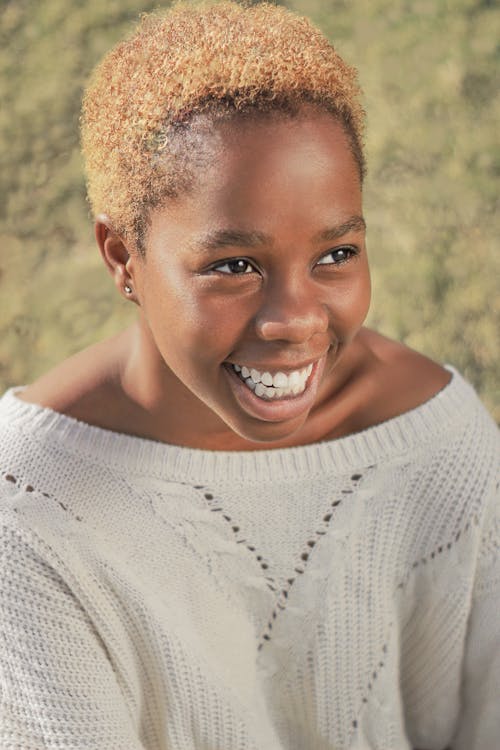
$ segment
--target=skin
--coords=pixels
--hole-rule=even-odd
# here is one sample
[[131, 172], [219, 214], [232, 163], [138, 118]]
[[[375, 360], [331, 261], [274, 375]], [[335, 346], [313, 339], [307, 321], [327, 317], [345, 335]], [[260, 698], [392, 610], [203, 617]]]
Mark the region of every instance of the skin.
[[[359, 173], [344, 131], [331, 115], [305, 107], [295, 119], [257, 119], [221, 125], [208, 145], [213, 154], [191, 191], [152, 213], [144, 258], [114, 232], [109, 217], [100, 216], [95, 229], [100, 251], [120, 293], [138, 305], [138, 322], [116, 337], [79, 353], [26, 389], [20, 397], [100, 427], [168, 443], [214, 450], [249, 450], [295, 446], [351, 434], [401, 414], [427, 401], [449, 381], [449, 373], [431, 360], [362, 326], [370, 304], [370, 283], [362, 214], [362, 195]], [[230, 363], [285, 373], [315, 363], [304, 395], [282, 403], [262, 404], [231, 370]], [[247, 237], [225, 237], [225, 244], [209, 247], [200, 240], [215, 231], [230, 230], [262, 235], [258, 245]], [[332, 228], [329, 238], [319, 236]]]

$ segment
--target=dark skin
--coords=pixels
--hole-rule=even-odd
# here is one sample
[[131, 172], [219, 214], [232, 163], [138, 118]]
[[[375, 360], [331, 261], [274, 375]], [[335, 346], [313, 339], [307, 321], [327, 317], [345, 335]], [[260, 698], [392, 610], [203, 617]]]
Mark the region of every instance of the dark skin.
[[[249, 450], [297, 446], [348, 435], [395, 417], [425, 402], [448, 383], [451, 374], [431, 360], [362, 326], [371, 300], [359, 172], [344, 131], [331, 115], [305, 107], [295, 119], [241, 121], [220, 126], [214, 136], [213, 155], [191, 191], [152, 213], [144, 258], [115, 232], [108, 217], [102, 215], [96, 223], [96, 239], [119, 292], [139, 306], [138, 322], [121, 334], [76, 354], [27, 388], [21, 397], [98, 427], [173, 444], [212, 450]], [[314, 365], [303, 394], [270, 401], [257, 397], [234, 373], [232, 364], [286, 374]]]

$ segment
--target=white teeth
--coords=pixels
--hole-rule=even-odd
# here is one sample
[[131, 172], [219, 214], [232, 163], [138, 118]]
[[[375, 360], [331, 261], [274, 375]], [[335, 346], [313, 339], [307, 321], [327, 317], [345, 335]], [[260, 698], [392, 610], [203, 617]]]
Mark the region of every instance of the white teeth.
[[261, 382], [261, 374], [256, 369], [252, 369], [250, 372], [250, 375], [255, 383], [257, 384], [257, 383]]
[[255, 389], [255, 394], [260, 397], [264, 396], [267, 390], [266, 386], [265, 386], [261, 383], [257, 383]]
[[254, 368], [233, 364], [233, 369], [247, 385], [256, 395], [267, 399], [284, 398], [302, 393], [305, 389], [307, 381], [311, 373], [313, 368], [312, 364], [301, 370], [296, 370], [288, 374], [281, 371], [277, 372], [274, 376], [268, 371], [262, 373]]
[[275, 388], [286, 388], [288, 385], [288, 377], [282, 372], [278, 372], [273, 378], [273, 384]]

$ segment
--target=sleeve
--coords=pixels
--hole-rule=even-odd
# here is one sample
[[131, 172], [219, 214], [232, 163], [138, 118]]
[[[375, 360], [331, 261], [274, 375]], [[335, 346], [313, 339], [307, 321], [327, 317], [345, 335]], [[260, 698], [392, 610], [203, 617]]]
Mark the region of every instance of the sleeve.
[[36, 545], [24, 542], [24, 535], [0, 520], [0, 747], [4, 750], [82, 750], [144, 750], [135, 730], [104, 645], [87, 615], [62, 578], [36, 550]]
[[463, 704], [457, 732], [451, 750], [497, 750], [500, 746], [500, 507], [498, 490], [483, 533], [481, 554], [478, 565], [467, 635], [463, 674], [462, 696]]

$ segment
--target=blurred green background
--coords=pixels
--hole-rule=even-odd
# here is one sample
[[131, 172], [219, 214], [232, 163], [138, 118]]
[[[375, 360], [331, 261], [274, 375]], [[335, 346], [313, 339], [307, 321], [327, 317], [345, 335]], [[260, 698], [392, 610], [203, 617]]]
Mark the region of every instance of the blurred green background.
[[[369, 173], [364, 195], [374, 286], [369, 324], [440, 361], [453, 364], [473, 383], [495, 418], [500, 422], [500, 393], [497, 376], [500, 332], [500, 250], [495, 246], [500, 232], [498, 181], [500, 175], [498, 69], [500, 53], [500, 7], [494, 0], [290, 0], [282, 4], [308, 16], [320, 26], [348, 61], [358, 67], [368, 115], [367, 150]], [[69, 354], [120, 329], [132, 319], [134, 306], [119, 299], [95, 248], [78, 147], [78, 120], [82, 88], [91, 69], [112, 44], [128, 32], [141, 13], [159, 5], [143, 0], [0, 0], [0, 391], [13, 384], [26, 383]]]

